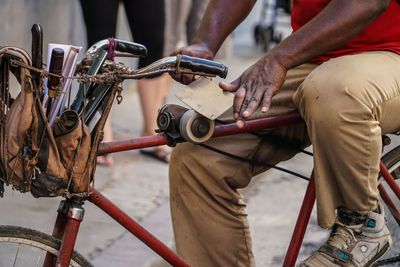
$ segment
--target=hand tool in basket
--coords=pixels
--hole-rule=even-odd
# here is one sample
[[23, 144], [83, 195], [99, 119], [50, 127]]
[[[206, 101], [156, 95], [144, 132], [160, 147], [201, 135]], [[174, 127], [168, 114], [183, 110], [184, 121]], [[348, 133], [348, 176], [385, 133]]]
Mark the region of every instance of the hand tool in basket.
[[[60, 75], [61, 75], [63, 64], [64, 52], [62, 49], [58, 48], [53, 48], [52, 52], [49, 71], [51, 74]], [[60, 84], [60, 78], [55, 76], [50, 76], [48, 79], [48, 94], [49, 98], [46, 109], [46, 115], [49, 119], [49, 115], [52, 108], [53, 99], [56, 97], [57, 90]]]
[[[81, 84], [80, 86], [76, 97], [70, 108], [78, 112], [78, 114], [81, 114], [83, 109], [84, 99], [86, 96], [90, 95], [92, 86], [92, 82], [88, 82], [85, 84]], [[97, 74], [100, 70], [106, 59], [108, 54], [106, 51], [102, 50], [95, 59], [89, 69], [87, 75], [93, 75]]]

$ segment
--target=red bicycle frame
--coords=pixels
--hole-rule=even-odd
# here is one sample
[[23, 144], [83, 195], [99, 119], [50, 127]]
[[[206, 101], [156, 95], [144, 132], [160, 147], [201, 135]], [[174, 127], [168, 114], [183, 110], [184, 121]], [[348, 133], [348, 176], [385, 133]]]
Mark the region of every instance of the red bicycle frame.
[[[92, 203], [101, 209], [143, 242], [173, 266], [191, 266], [182, 259], [149, 232], [142, 227], [114, 204], [92, 187], [89, 199]], [[54, 266], [54, 260], [57, 267], [61, 267], [68, 266], [76, 239], [80, 223], [83, 218], [83, 209], [79, 203], [73, 203], [68, 208], [68, 213], [65, 207], [60, 207], [53, 233], [54, 237], [62, 239], [62, 243], [57, 261], [54, 257], [47, 255], [44, 266]], [[295, 266], [296, 261], [305, 233], [316, 198], [315, 190], [314, 176], [312, 172], [309, 182], [286, 255], [283, 266]], [[274, 117], [250, 121], [246, 122], [245, 128], [238, 129], [235, 124], [229, 124], [220, 126], [216, 126], [213, 137], [223, 136], [248, 132], [274, 127], [289, 125], [303, 122], [299, 114], [290, 114], [281, 116]], [[136, 149], [167, 144], [168, 140], [161, 134], [152, 136], [100, 144], [98, 155]], [[382, 198], [387, 205], [397, 222], [400, 226], [400, 213], [382, 185], [379, 185], [379, 190]], [[400, 188], [395, 181], [382, 162], [380, 168], [382, 175], [396, 195], [400, 200]]]

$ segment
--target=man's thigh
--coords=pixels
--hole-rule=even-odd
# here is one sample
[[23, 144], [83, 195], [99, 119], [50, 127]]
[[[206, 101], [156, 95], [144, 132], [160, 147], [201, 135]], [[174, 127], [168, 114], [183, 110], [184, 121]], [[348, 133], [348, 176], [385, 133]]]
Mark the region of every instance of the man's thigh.
[[296, 92], [294, 96], [294, 101], [303, 116], [307, 114], [313, 117], [324, 116], [327, 121], [331, 115], [346, 113], [345, 115], [354, 114], [354, 116], [363, 110], [364, 114], [370, 118], [363, 118], [365, 119], [378, 121], [383, 133], [398, 131], [400, 126], [400, 116], [398, 116], [400, 109], [400, 55], [386, 51], [374, 51], [340, 57], [329, 61], [315, 68], [305, 80]]
[[[281, 145], [275, 141], [277, 138], [296, 143], [301, 147], [309, 146], [309, 141], [307, 131], [304, 124], [297, 124], [284, 127], [262, 130], [256, 135], [250, 133], [210, 139], [206, 144], [212, 147], [245, 159], [255, 161], [276, 164], [283, 160], [287, 160], [296, 154], [296, 150]], [[208, 169], [210, 174], [214, 177], [210, 180], [223, 180], [228, 181], [233, 188], [244, 188], [250, 181], [251, 177], [268, 169], [266, 166], [254, 165], [246, 161], [242, 161], [207, 149], [201, 148], [189, 143], [179, 144], [173, 152], [170, 169], [178, 171], [181, 167], [174, 166], [179, 164], [188, 165], [184, 162], [192, 162], [191, 167], [192, 174], [199, 172], [204, 174], [204, 169]], [[305, 78], [317, 65], [311, 64], [305, 64], [288, 71], [287, 78], [281, 90], [274, 96], [271, 107], [267, 113], [262, 113], [259, 111], [249, 119], [256, 119], [287, 114], [296, 112], [296, 108], [293, 102], [292, 97], [297, 88]], [[232, 110], [228, 110], [220, 120], [228, 122], [233, 122]], [[204, 175], [194, 175], [195, 177], [200, 176], [204, 177]]]

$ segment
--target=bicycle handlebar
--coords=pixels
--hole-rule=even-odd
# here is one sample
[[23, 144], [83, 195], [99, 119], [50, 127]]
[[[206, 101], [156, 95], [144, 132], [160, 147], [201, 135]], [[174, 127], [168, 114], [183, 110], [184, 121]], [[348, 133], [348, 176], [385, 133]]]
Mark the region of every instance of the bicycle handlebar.
[[177, 58], [179, 66], [184, 68], [189, 69], [194, 72], [200, 72], [209, 74], [216, 75], [222, 78], [226, 78], [228, 70], [228, 68], [222, 64], [212, 61], [200, 58], [193, 57], [182, 55], [181, 55], [179, 60], [179, 56], [177, 56]]
[[[226, 78], [228, 70], [228, 68], [222, 64], [217, 62], [200, 58], [193, 57], [182, 55], [178, 55], [176, 56], [163, 58], [147, 66], [137, 70], [130, 71], [130, 73], [122, 78], [127, 79], [135, 79], [148, 77], [157, 74], [167, 72], [184, 73], [188, 73], [200, 75], [205, 76], [218, 76], [222, 78]], [[191, 71], [181, 70], [183, 68]]]
[[[226, 78], [228, 70], [227, 67], [220, 63], [209, 60], [183, 55], [162, 58], [143, 68], [135, 70], [130, 69], [122, 64], [109, 61], [105, 62], [100, 73], [110, 73], [121, 80], [130, 79], [138, 79], [150, 77], [162, 73], [169, 72], [189, 74], [204, 76], [218, 76], [222, 78]], [[84, 59], [82, 60], [81, 67], [86, 68], [93, 64], [94, 60], [102, 50], [109, 49], [111, 45], [115, 45], [114, 49], [118, 51], [128, 53], [134, 56], [139, 56], [143, 57], [147, 55], [147, 51], [146, 47], [140, 44], [117, 39], [105, 39], [96, 43], [89, 48]], [[127, 56], [127, 54], [123, 55], [118, 56]]]
[[[147, 48], [143, 45], [136, 43], [118, 39], [113, 39], [116, 45], [115, 50], [133, 55], [139, 57], [146, 57], [147, 55]], [[98, 54], [101, 50], [108, 49], [110, 46], [110, 41], [109, 39], [105, 39], [100, 41], [99, 41], [93, 45], [87, 50], [86, 57], [88, 58], [92, 58]]]

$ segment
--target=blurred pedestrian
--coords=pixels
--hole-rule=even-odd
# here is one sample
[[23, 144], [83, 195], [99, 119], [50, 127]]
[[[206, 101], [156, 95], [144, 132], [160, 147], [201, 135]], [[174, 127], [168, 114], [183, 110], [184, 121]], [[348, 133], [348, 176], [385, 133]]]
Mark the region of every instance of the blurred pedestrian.
[[[192, 42], [199, 27], [202, 19], [207, 7], [209, 0], [169, 0], [165, 2], [166, 8], [166, 22], [165, 53], [167, 55], [181, 47], [191, 43]], [[229, 36], [219, 50], [219, 51], [215, 58], [224, 58], [229, 57], [231, 50], [231, 39]]]
[[[139, 68], [146, 66], [163, 57], [164, 47], [165, 15], [165, 4], [164, 0], [148, 0], [144, 1], [136, 0], [80, 0], [87, 31], [87, 42], [89, 47], [100, 40], [115, 37], [119, 3], [123, 2], [132, 35], [135, 42], [145, 45], [148, 50], [148, 57], [139, 59]], [[138, 89], [143, 117], [143, 128], [141, 134], [143, 136], [154, 135], [157, 127], [156, 120], [158, 114], [158, 110], [162, 105], [169, 92], [170, 86], [170, 79], [168, 75], [162, 75], [148, 79], [143, 79], [138, 81]], [[169, 163], [170, 157], [170, 148], [165, 145], [152, 148], [142, 149], [141, 152], [146, 155], [153, 157], [166, 163]], [[109, 117], [104, 130], [104, 137], [103, 142], [107, 142], [112, 141], [112, 137], [111, 122]], [[107, 155], [98, 158], [98, 163], [102, 163], [108, 165], [112, 165], [112, 158]]]
[[197, 30], [199, 26], [203, 16], [209, 0], [168, 0], [166, 3], [166, 10], [167, 18], [166, 32], [168, 33], [166, 36], [166, 48], [169, 50], [165, 52], [169, 54], [177, 48], [186, 44], [191, 43]]

